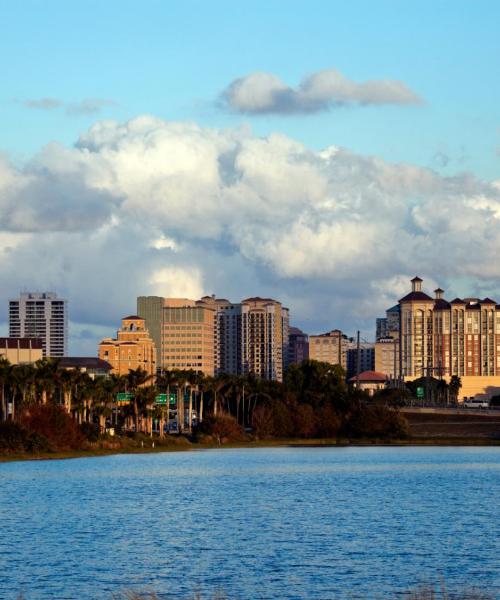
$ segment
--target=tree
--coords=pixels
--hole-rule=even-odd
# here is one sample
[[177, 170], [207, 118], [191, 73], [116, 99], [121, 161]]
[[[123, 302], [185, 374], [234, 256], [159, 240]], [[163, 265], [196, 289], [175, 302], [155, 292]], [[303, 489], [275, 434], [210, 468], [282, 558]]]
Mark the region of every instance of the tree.
[[450, 397], [453, 403], [457, 402], [459, 392], [462, 386], [462, 383], [460, 377], [456, 375], [453, 375], [450, 380], [449, 385], [449, 389]]
[[127, 391], [133, 394], [132, 401], [132, 405], [134, 422], [134, 426], [136, 433], [139, 431], [139, 408], [137, 394], [138, 389], [146, 384], [152, 377], [143, 369], [139, 368], [137, 369], [130, 369], [127, 375]]

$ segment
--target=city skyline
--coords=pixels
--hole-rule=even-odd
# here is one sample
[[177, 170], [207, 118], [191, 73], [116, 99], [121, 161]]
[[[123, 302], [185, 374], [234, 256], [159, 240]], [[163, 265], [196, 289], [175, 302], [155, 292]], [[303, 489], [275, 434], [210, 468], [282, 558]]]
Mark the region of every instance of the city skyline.
[[[114, 333], [117, 318], [134, 313], [134, 299], [141, 294], [198, 298], [213, 293], [230, 298], [258, 296], [277, 298], [290, 308], [293, 324], [313, 334], [338, 329], [372, 339], [373, 320], [405, 292], [408, 280], [418, 272], [432, 289], [438, 282], [454, 296], [500, 297], [500, 268], [496, 263], [500, 210], [498, 82], [488, 67], [500, 48], [495, 26], [500, 15], [498, 3], [426, 2], [397, 11], [394, 2], [338, 4], [315, 2], [285, 12], [278, 2], [257, 4], [245, 10], [225, 1], [209, 8], [199, 1], [169, 7], [151, 0], [146, 11], [136, 11], [133, 3], [73, 3], [69, 11], [60, 1], [43, 8], [37, 3], [6, 4], [3, 16], [9, 24], [0, 43], [4, 74], [0, 105], [0, 211], [0, 305], [23, 289], [57, 289], [70, 305], [69, 354], [89, 355], [100, 339]], [[7, 312], [0, 313], [0, 335], [8, 335]], [[31, 53], [22, 40], [27, 34], [40, 51]], [[85, 49], [72, 43], [75, 39], [86, 39]], [[140, 30], [142, 44], [130, 44]]]

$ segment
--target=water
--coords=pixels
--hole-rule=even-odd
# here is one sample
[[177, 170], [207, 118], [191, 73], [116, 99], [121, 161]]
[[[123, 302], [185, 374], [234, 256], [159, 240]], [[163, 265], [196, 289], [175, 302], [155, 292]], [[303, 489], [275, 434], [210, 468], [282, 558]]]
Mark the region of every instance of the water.
[[50, 599], [106, 599], [125, 588], [154, 590], [171, 598], [188, 598], [197, 590], [208, 594], [222, 588], [231, 599], [299, 599], [388, 598], [421, 582], [445, 579], [450, 589], [474, 584], [500, 598], [500, 528], [498, 514], [500, 491], [500, 448], [280, 448], [272, 449], [239, 449], [0, 464], [0, 599], [15, 599], [21, 591], [27, 600]]

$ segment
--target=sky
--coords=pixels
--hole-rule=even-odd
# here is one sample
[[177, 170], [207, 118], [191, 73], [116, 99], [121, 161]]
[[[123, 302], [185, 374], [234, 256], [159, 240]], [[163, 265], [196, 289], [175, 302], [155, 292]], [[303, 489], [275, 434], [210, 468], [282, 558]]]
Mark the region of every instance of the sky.
[[448, 296], [500, 296], [500, 80], [498, 76], [500, 3], [493, 1], [267, 1], [242, 2], [20, 1], [3, 0], [0, 23], [0, 332], [7, 333], [7, 300], [22, 291], [56, 291], [69, 301], [71, 355], [95, 355], [99, 338], [115, 333], [121, 317], [134, 312], [137, 295], [197, 297], [212, 293], [237, 301], [250, 295], [273, 296], [290, 307], [292, 323], [313, 334], [339, 327], [351, 335], [359, 328], [367, 340], [374, 337], [374, 320], [408, 290], [410, 277], [420, 275], [428, 292], [439, 284]]

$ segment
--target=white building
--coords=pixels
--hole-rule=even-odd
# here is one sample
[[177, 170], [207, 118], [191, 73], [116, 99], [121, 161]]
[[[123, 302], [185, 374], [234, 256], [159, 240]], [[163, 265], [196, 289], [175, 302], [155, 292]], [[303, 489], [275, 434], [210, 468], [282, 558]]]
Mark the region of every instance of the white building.
[[56, 293], [50, 292], [22, 292], [19, 299], [9, 299], [9, 336], [15, 338], [38, 338], [42, 340], [43, 357], [64, 357], [67, 353], [67, 300], [58, 298]]

